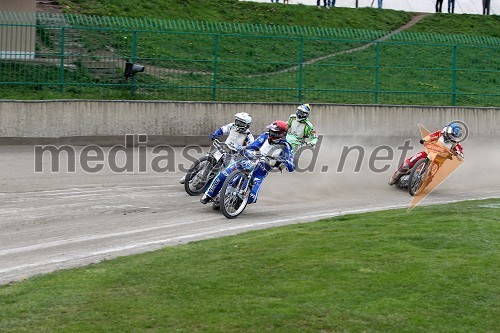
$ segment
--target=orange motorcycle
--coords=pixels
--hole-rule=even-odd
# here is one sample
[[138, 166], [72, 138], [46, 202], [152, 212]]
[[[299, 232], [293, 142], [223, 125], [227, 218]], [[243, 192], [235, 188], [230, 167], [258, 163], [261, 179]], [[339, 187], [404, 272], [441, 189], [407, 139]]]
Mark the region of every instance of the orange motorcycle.
[[427, 142], [423, 144], [427, 149], [428, 153], [426, 158], [419, 160], [413, 167], [410, 173], [408, 183], [408, 190], [411, 196], [418, 196], [433, 180], [437, 173], [447, 160], [452, 160], [454, 156], [460, 159], [460, 157], [447, 147], [445, 145], [435, 142]]

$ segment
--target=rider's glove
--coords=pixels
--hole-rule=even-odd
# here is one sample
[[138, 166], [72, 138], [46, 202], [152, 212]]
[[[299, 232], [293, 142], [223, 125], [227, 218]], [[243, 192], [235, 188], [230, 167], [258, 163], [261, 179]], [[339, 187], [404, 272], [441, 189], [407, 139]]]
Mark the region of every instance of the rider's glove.
[[251, 150], [245, 150], [247, 149], [243, 150], [241, 151], [243, 151], [243, 155], [250, 159], [255, 159], [255, 152]]
[[279, 159], [275, 161], [274, 167], [280, 169], [278, 170], [282, 171], [282, 169], [286, 167], [286, 160], [282, 159]]
[[275, 166], [281, 173], [286, 166], [284, 165], [286, 164], [281, 163], [277, 163]]
[[217, 137], [217, 136], [213, 134], [209, 134], [211, 135], [209, 136], [212, 141], [214, 141]]
[[425, 140], [424, 139], [420, 139], [419, 143], [420, 141], [420, 144], [424, 144]]
[[310, 142], [306, 143], [306, 146], [309, 147], [313, 147], [316, 145], [314, 143]]
[[252, 164], [248, 160], [242, 159], [239, 163], [241, 168], [245, 171], [250, 172], [252, 168]]

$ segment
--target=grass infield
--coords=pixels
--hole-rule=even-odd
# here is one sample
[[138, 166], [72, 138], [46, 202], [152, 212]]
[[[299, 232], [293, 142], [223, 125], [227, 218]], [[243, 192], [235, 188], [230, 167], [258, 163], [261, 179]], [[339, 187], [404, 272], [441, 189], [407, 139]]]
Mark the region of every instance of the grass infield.
[[0, 332], [287, 332], [497, 332], [500, 325], [500, 198], [432, 206], [420, 206], [409, 212], [403, 209], [337, 217], [316, 222], [250, 232], [235, 236], [196, 242], [129, 257], [124, 257], [81, 268], [61, 271], [0, 287]]

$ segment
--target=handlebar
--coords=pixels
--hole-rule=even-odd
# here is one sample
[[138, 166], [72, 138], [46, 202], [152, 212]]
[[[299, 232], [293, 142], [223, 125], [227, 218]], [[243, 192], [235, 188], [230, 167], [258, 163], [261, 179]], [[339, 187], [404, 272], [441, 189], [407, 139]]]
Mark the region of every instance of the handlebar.
[[453, 153], [453, 151], [447, 147], [443, 145], [438, 144], [434, 142], [424, 142], [423, 145], [432, 152], [439, 154], [446, 154]]
[[463, 160], [463, 157], [456, 152], [456, 151], [445, 146], [442, 146], [433, 142], [425, 141], [423, 144], [429, 151], [434, 153], [442, 158], [444, 158], [452, 160], [454, 156], [458, 158], [459, 160]]
[[223, 146], [222, 145], [222, 144], [217, 138], [213, 140], [213, 145], [217, 147]]
[[239, 153], [247, 159], [253, 162], [258, 162], [263, 161], [267, 163], [268, 162], [271, 160], [277, 160], [272, 157], [264, 155], [263, 155], [259, 152], [253, 153], [255, 154], [249, 155], [244, 153], [245, 150], [244, 149], [239, 152]]
[[219, 151], [224, 152], [229, 152], [230, 150], [230, 149], [225, 142], [222, 142], [217, 139], [214, 139], [213, 142], [213, 146], [217, 148]]

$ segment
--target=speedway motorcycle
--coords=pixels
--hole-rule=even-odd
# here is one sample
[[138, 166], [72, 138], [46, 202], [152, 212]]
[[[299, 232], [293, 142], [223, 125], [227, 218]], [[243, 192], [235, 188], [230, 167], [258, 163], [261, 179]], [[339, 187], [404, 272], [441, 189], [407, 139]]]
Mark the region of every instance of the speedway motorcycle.
[[448, 148], [446, 146], [433, 143], [424, 143], [428, 151], [428, 156], [425, 158], [418, 161], [413, 167], [408, 177], [407, 183], [409, 194], [412, 196], [418, 196], [433, 180], [435, 175], [447, 160], [452, 160], [455, 155], [458, 159], [459, 157]]
[[242, 160], [239, 162], [241, 166], [230, 173], [225, 180], [220, 191], [219, 203], [222, 212], [226, 218], [231, 219], [238, 217], [244, 210], [248, 204], [249, 196], [252, 191], [254, 186], [253, 175], [260, 162], [264, 162], [268, 164], [272, 161], [276, 161], [273, 158], [257, 154], [251, 157], [244, 156]]
[[203, 156], [195, 161], [187, 172], [184, 182], [185, 191], [190, 195], [193, 196], [199, 195], [206, 191], [212, 180], [218, 172], [234, 161], [237, 147], [230, 147], [225, 143], [220, 142], [217, 138], [213, 142], [213, 147], [216, 148], [208, 152], [207, 156]]

